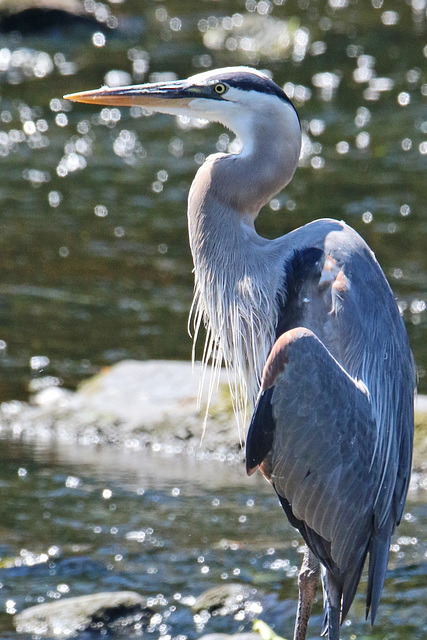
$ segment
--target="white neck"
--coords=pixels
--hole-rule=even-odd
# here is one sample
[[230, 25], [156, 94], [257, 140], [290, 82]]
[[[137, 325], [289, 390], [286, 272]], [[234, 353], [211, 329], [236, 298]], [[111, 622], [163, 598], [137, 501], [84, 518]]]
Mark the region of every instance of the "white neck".
[[300, 146], [300, 130], [293, 126], [289, 135], [289, 118], [297, 118], [290, 105], [284, 103], [283, 112], [278, 108], [264, 117], [240, 118], [238, 125], [232, 128], [239, 134], [243, 147], [241, 154], [219, 154], [209, 156], [196, 175], [189, 194], [188, 215], [190, 242], [195, 268], [195, 295], [193, 305], [195, 340], [202, 321], [208, 327], [203, 362], [212, 361], [218, 374], [223, 359], [230, 373], [230, 380], [235, 392], [235, 408], [240, 410], [247, 400], [254, 402], [258, 389], [261, 372], [274, 339], [277, 316], [277, 292], [279, 285], [279, 275], [273, 267], [277, 259], [273, 243], [258, 236], [254, 228], [254, 221], [261, 207], [291, 180], [298, 161]]

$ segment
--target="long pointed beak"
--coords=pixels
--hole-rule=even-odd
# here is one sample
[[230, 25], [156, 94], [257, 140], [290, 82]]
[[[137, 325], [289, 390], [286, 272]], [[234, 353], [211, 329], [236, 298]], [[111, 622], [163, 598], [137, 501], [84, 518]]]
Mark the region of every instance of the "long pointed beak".
[[180, 107], [188, 107], [189, 102], [193, 99], [198, 97], [202, 97], [202, 88], [193, 85], [189, 85], [186, 81], [176, 81], [176, 82], [135, 85], [112, 88], [105, 86], [96, 90], [92, 90], [65, 95], [64, 98], [75, 102], [93, 104], [112, 106], [134, 106], [136, 105], [153, 109], [159, 108]]

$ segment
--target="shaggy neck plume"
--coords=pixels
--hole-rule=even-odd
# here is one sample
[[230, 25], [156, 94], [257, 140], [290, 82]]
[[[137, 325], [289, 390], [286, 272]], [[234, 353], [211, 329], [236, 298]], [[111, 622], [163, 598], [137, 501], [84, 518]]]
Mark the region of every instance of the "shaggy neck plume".
[[254, 228], [254, 221], [261, 207], [291, 180], [298, 160], [299, 148], [287, 142], [284, 133], [273, 143], [267, 146], [262, 126], [254, 127], [255, 135], [239, 155], [218, 154], [209, 157], [199, 170], [191, 187], [188, 210], [190, 243], [195, 267], [195, 290], [192, 311], [195, 343], [202, 322], [206, 327], [207, 333], [203, 357], [204, 368], [210, 360], [214, 366], [209, 391], [214, 389], [222, 362], [226, 365], [234, 397], [234, 406], [236, 413], [242, 412], [248, 401], [252, 406], [257, 396], [262, 369], [274, 340], [277, 317], [277, 294], [280, 287], [280, 269], [274, 268], [278, 257], [275, 243], [259, 237]]

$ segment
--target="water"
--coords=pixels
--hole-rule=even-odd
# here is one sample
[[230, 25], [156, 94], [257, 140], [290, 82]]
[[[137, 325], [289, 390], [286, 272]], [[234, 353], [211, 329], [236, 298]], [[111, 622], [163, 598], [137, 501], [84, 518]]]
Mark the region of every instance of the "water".
[[[427, 269], [425, 188], [426, 120], [422, 105], [426, 95], [424, 3], [332, 0], [323, 3], [268, 0], [145, 3], [129, 1], [85, 4], [116, 28], [59, 28], [37, 35], [2, 34], [0, 46], [0, 254], [0, 399], [24, 398], [43, 383], [43, 377], [72, 388], [101, 367], [125, 358], [189, 359], [191, 345], [185, 330], [192, 296], [192, 266], [188, 245], [185, 210], [189, 185], [205, 154], [226, 149], [232, 139], [218, 126], [205, 126], [163, 116], [145, 117], [139, 110], [101, 110], [61, 101], [64, 93], [98, 87], [118, 69], [120, 82], [155, 80], [160, 72], [185, 77], [202, 69], [245, 63], [270, 70], [293, 98], [305, 130], [303, 159], [292, 184], [261, 213], [258, 232], [272, 238], [323, 215], [343, 219], [356, 228], [374, 249], [396, 294], [418, 365], [420, 390], [426, 392]], [[246, 479], [242, 469], [193, 461], [74, 448], [53, 450], [1, 442], [0, 638], [15, 639], [12, 614], [38, 602], [106, 590], [134, 589], [153, 598], [159, 616], [148, 636], [195, 639], [205, 632], [250, 629], [252, 613], [194, 619], [190, 600], [210, 587], [231, 582], [252, 585], [267, 594], [261, 616], [289, 638], [296, 595], [296, 572], [301, 560], [300, 541], [288, 525], [269, 487], [259, 478]], [[427, 638], [425, 599], [426, 587], [426, 523], [425, 488], [410, 493], [406, 517], [395, 537], [382, 605], [374, 631], [363, 623], [365, 578], [354, 603], [343, 638]], [[313, 636], [321, 625], [321, 603], [315, 605]]]
[[345, 220], [359, 231], [375, 251], [396, 294], [419, 368], [419, 388], [425, 392], [426, 344], [425, 160], [427, 127], [422, 104], [426, 94], [423, 3], [352, 2], [331, 0], [327, 3], [266, 1], [185, 3], [168, 1], [155, 5], [128, 0], [120, 3], [85, 3], [90, 10], [117, 28], [84, 28], [45, 31], [42, 35], [2, 35], [0, 51], [0, 214], [1, 218], [0, 341], [0, 398], [27, 398], [31, 380], [45, 374], [70, 388], [103, 366], [124, 358], [189, 359], [191, 346], [185, 329], [192, 296], [192, 265], [188, 245], [185, 210], [188, 188], [203, 157], [217, 149], [225, 150], [232, 138], [219, 126], [207, 127], [163, 116], [146, 117], [137, 109], [98, 109], [61, 101], [62, 94], [100, 86], [104, 81], [139, 82], [166, 77], [184, 77], [203, 69], [232, 64], [249, 64], [268, 69], [293, 98], [305, 131], [302, 163], [291, 185], [265, 208], [259, 219], [258, 232], [273, 238], [313, 219], [327, 215]]
[[[10, 442], [1, 442], [2, 494], [9, 497], [0, 504], [2, 538], [0, 552], [0, 638], [17, 639], [12, 624], [12, 614], [34, 604], [101, 591], [135, 590], [151, 599], [157, 616], [152, 628], [144, 635], [151, 638], [184, 636], [193, 639], [211, 631], [229, 632], [250, 628], [254, 617], [259, 616], [287, 637], [291, 636], [296, 594], [296, 575], [302, 558], [299, 538], [287, 522], [271, 489], [261, 477], [246, 478], [242, 468], [219, 463], [127, 453], [81, 447], [47, 449]], [[343, 638], [425, 638], [427, 633], [425, 607], [427, 535], [427, 509], [425, 503], [425, 487], [410, 492], [406, 516], [393, 541], [389, 574], [374, 631], [364, 621], [365, 575], [349, 617], [350, 624], [343, 629]], [[204, 617], [196, 616], [190, 606], [196, 597], [211, 587], [231, 583], [257, 588], [256, 602], [264, 603], [264, 608]], [[321, 599], [314, 610], [312, 637], [316, 637], [321, 623]]]

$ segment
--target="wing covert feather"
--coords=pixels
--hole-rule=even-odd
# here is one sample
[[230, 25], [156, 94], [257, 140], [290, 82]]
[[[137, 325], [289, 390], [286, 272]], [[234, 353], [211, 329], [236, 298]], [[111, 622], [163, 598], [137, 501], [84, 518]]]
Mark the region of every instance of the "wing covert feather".
[[[347, 374], [315, 335], [306, 330], [304, 336], [290, 343], [286, 352], [288, 361], [283, 372], [277, 377], [271, 398], [272, 414], [275, 422], [274, 441], [268, 457], [270, 478], [277, 492], [288, 501], [296, 518], [304, 522], [314, 535], [321, 536], [331, 544], [331, 557], [325, 562], [342, 572], [365, 556], [367, 523], [371, 523], [379, 470], [375, 464], [371, 467], [375, 444], [375, 427], [368, 396]], [[352, 540], [351, 553], [347, 554], [349, 536]]]

